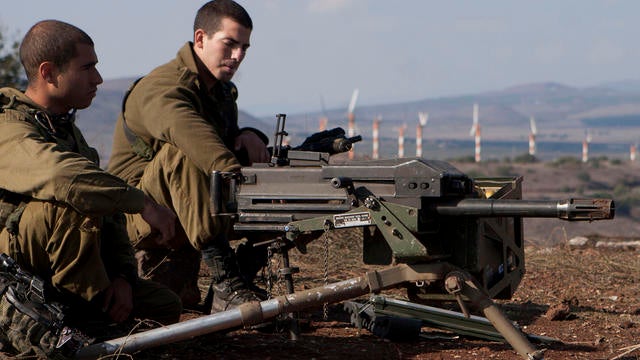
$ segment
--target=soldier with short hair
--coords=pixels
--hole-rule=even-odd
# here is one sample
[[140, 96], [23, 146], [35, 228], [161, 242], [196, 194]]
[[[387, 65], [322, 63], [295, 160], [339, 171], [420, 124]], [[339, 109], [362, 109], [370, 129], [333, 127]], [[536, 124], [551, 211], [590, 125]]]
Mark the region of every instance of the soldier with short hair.
[[[21, 44], [20, 55], [28, 80], [26, 92], [11, 88], [0, 88], [0, 251], [10, 256], [24, 269], [44, 280], [52, 299], [70, 307], [66, 320], [73, 326], [84, 330], [89, 323], [121, 323], [134, 317], [151, 319], [166, 324], [178, 322], [182, 306], [177, 295], [163, 285], [138, 278], [133, 250], [127, 235], [122, 213], [137, 214], [158, 234], [155, 240], [168, 246], [175, 233], [175, 214], [121, 179], [100, 169], [97, 151], [90, 147], [75, 124], [75, 111], [90, 106], [102, 79], [96, 67], [98, 61], [92, 39], [82, 30], [70, 24], [55, 20], [45, 20], [37, 23], [27, 32]], [[1, 330], [6, 331], [7, 319], [0, 319]]]
[[268, 140], [259, 130], [238, 127], [236, 99], [238, 91], [231, 80], [243, 60], [250, 45], [250, 37], [253, 26], [251, 18], [242, 6], [230, 0], [213, 0], [202, 6], [195, 17], [193, 42], [186, 43], [179, 51], [175, 59], [158, 67], [138, 81], [125, 98], [122, 111], [116, 124], [111, 157], [108, 170], [128, 181], [162, 204], [174, 209], [180, 222], [180, 230], [185, 246], [176, 251], [170, 251], [149, 240], [149, 230], [138, 214], [127, 215], [128, 234], [133, 238], [140, 274], [166, 284], [180, 295], [185, 306], [195, 306], [200, 300], [197, 279], [201, 255], [212, 274], [213, 312], [224, 310], [248, 301], [260, 300], [259, 292], [240, 273], [236, 257], [229, 244], [227, 235], [229, 227], [223, 220], [212, 219], [210, 211], [210, 175], [212, 171], [233, 172], [240, 170], [239, 152], [246, 155], [246, 165], [256, 162], [266, 162], [271, 158], [266, 147]]

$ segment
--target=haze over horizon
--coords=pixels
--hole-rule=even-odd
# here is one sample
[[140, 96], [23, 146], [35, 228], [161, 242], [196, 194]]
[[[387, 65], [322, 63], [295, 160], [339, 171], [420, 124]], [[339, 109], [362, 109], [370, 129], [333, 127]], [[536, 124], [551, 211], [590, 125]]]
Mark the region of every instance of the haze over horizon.
[[[254, 24], [250, 51], [234, 80], [240, 89], [239, 107], [257, 117], [278, 112], [315, 112], [323, 109], [347, 108], [353, 89], [359, 88], [358, 105], [382, 104], [498, 90], [515, 85], [550, 81], [578, 87], [594, 86], [606, 82], [640, 78], [636, 69], [640, 61], [640, 47], [634, 43], [640, 33], [640, 23], [636, 18], [640, 3], [630, 0], [513, 2], [505, 0], [478, 2], [468, 0], [449, 2], [409, 0], [398, 2], [375, 0], [238, 0], [252, 16]], [[35, 21], [51, 18], [67, 21], [85, 30], [93, 37], [100, 61], [99, 69], [105, 79], [136, 77], [173, 58], [181, 45], [192, 37], [193, 16], [204, 1], [130, 1], [116, 0], [107, 2], [27, 0], [5, 4], [0, 19], [0, 25], [7, 38], [19, 40]]]

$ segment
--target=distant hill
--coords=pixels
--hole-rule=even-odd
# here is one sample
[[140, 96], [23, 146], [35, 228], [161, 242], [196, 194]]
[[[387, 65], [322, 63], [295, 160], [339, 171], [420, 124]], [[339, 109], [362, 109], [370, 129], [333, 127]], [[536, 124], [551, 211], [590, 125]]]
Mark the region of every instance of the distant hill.
[[[516, 86], [497, 91], [451, 97], [431, 99], [395, 104], [363, 107], [356, 109], [356, 121], [363, 134], [370, 130], [372, 119], [377, 116], [382, 117], [382, 126], [392, 131], [384, 131], [380, 133], [393, 135], [393, 128], [406, 123], [409, 127], [407, 132], [411, 135], [418, 120], [417, 113], [421, 111], [429, 113], [429, 120], [426, 130], [426, 136], [457, 139], [462, 138], [468, 134], [471, 125], [473, 104], [478, 102], [480, 110], [480, 121], [484, 139], [516, 139], [528, 136], [529, 130], [529, 117], [534, 116], [538, 126], [538, 138], [582, 140], [586, 127], [610, 126], [593, 122], [584, 122], [585, 119], [593, 119], [592, 114], [598, 113], [602, 116], [635, 115], [640, 117], [640, 92], [634, 93], [601, 87], [580, 89], [555, 83], [542, 83]], [[346, 126], [346, 109], [327, 111], [330, 124]], [[291, 115], [291, 123], [304, 123], [303, 119], [318, 119], [321, 114], [317, 112], [299, 116]], [[618, 134], [621, 139], [630, 135], [629, 133]]]
[[[601, 151], [593, 154], [628, 156], [629, 145], [640, 142], [640, 91], [634, 91], [636, 83], [640, 90], [640, 82], [629, 81], [584, 88], [578, 88], [551, 82], [519, 85], [496, 91], [383, 105], [360, 107], [355, 110], [357, 132], [365, 137], [359, 149], [372, 149], [370, 139], [372, 120], [377, 117], [381, 118], [381, 155], [392, 156], [396, 153], [398, 128], [406, 124], [405, 152], [411, 154], [419, 112], [429, 112], [429, 120], [424, 132], [425, 145], [432, 147], [426, 154], [431, 157], [448, 157], [468, 153], [473, 146], [469, 133], [472, 122], [473, 103], [478, 103], [483, 144], [493, 144], [492, 150], [483, 145], [483, 152], [490, 158], [500, 158], [522, 154], [527, 151], [530, 117], [535, 117], [538, 132], [536, 138], [539, 144], [543, 147], [539, 153], [541, 158], [554, 158], [566, 151], [580, 157], [581, 145], [588, 131], [592, 139], [593, 149]], [[288, 115], [289, 132], [293, 134], [307, 133], [316, 129], [321, 112]], [[326, 111], [330, 127], [338, 126], [347, 127], [346, 109]], [[450, 153], [452, 142], [457, 142], [463, 149], [458, 153]]]
[[[429, 112], [429, 120], [424, 133], [425, 147], [433, 147], [432, 156], [446, 156], [458, 146], [462, 149], [471, 146], [470, 130], [473, 104], [478, 102], [483, 142], [487, 143], [486, 150], [491, 149], [490, 143], [494, 143], [493, 157], [501, 157], [505, 151], [510, 151], [509, 155], [526, 151], [526, 143], [529, 132], [529, 117], [535, 117], [538, 129], [537, 140], [542, 144], [552, 144], [561, 154], [563, 146], [569, 146], [570, 152], [583, 141], [588, 128], [595, 150], [623, 152], [630, 144], [640, 142], [640, 79], [607, 83], [587, 88], [578, 88], [551, 82], [516, 85], [502, 90], [448, 97], [426, 99], [401, 103], [357, 107], [355, 113], [357, 132], [365, 138], [355, 149], [371, 149], [371, 124], [374, 117], [381, 117], [382, 156], [394, 156], [396, 149], [397, 128], [407, 124], [406, 134], [408, 147], [412, 144], [418, 119], [417, 112]], [[104, 161], [109, 157], [113, 127], [120, 109], [122, 96], [134, 78], [105, 81], [91, 107], [79, 113], [79, 125], [85, 132], [90, 143], [97, 147]], [[346, 109], [329, 109], [325, 113], [317, 112], [287, 114], [287, 130], [291, 136], [291, 143], [296, 144], [317, 130], [320, 117], [324, 115], [329, 119], [328, 127], [347, 127]], [[256, 127], [271, 136], [275, 126], [275, 118], [257, 118], [240, 109], [240, 126]], [[549, 151], [555, 157], [559, 153]], [[469, 150], [459, 150], [463, 153]]]
[[622, 92], [633, 93], [640, 93], [640, 79], [634, 79], [630, 80], [626, 80], [607, 82], [599, 85], [602, 87], [611, 89]]

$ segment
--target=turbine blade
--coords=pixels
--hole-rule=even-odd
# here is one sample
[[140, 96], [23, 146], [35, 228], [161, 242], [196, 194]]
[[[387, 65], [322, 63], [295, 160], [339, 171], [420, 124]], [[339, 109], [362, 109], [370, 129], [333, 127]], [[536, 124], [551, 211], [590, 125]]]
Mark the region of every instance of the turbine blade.
[[356, 88], [353, 93], [349, 104], [348, 111], [349, 113], [353, 113], [355, 109], [356, 104], [359, 93], [359, 89]]
[[424, 127], [427, 124], [429, 115], [425, 112], [419, 112], [418, 114], [419, 120], [419, 124]]
[[530, 118], [530, 123], [531, 133], [535, 135], [537, 134], [537, 129], [535, 121], [535, 119], [532, 115]]

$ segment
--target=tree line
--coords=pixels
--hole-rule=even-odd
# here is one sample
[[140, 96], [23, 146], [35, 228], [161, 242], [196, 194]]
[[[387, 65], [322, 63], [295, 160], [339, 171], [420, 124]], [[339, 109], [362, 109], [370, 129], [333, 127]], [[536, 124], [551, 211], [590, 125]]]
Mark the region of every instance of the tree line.
[[26, 87], [27, 81], [19, 57], [19, 50], [20, 42], [15, 40], [8, 39], [4, 30], [4, 29], [0, 28], [0, 87], [12, 87], [24, 90]]

